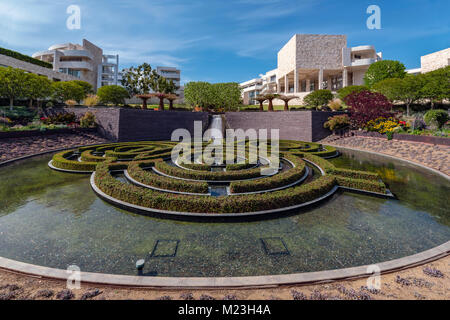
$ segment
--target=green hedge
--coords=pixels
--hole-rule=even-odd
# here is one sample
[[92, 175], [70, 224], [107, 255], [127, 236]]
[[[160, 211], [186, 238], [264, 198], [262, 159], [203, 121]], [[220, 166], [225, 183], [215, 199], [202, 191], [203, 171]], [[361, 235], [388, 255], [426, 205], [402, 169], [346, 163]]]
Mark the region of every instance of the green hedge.
[[335, 176], [337, 181], [338, 185], [345, 187], [374, 192], [385, 194], [387, 190], [385, 185], [383, 182], [366, 180], [360, 179], [355, 179], [338, 176]]
[[294, 164], [294, 168], [288, 170], [276, 175], [267, 178], [257, 179], [259, 180], [231, 182], [230, 189], [232, 193], [242, 193], [260, 191], [273, 189], [285, 186], [295, 182], [302, 178], [305, 173], [306, 168], [304, 162], [298, 157], [290, 155], [286, 155], [285, 158], [290, 161]]
[[325, 173], [329, 171], [327, 170], [334, 169], [335, 169], [335, 166], [327, 160], [315, 155], [307, 153], [303, 153], [305, 154], [296, 154], [299, 156], [303, 156], [303, 158], [312, 162], [321, 168]]
[[174, 179], [158, 175], [149, 171], [142, 170], [142, 164], [131, 163], [128, 167], [128, 174], [134, 179], [139, 182], [143, 184], [162, 189], [174, 191], [194, 193], [209, 193], [209, 188], [208, 183], [204, 182], [192, 182]]
[[154, 149], [149, 147], [147, 148], [137, 148], [133, 149], [130, 151], [123, 152], [119, 152], [111, 150], [106, 150], [105, 154], [106, 154], [107, 157], [116, 157], [119, 159], [132, 159], [144, 153], [149, 156], [158, 155], [165, 153], [171, 152], [172, 148], [164, 148], [153, 150]]
[[83, 171], [95, 171], [96, 167], [98, 163], [96, 162], [80, 162], [76, 160], [70, 160], [66, 159], [76, 154], [74, 150], [66, 151], [55, 154], [52, 159], [52, 165], [57, 168], [66, 170]]
[[192, 171], [184, 170], [180, 168], [172, 166], [164, 162], [160, 162], [155, 165], [156, 169], [168, 175], [181, 178], [199, 180], [224, 181], [246, 179], [257, 178], [261, 176], [261, 168], [257, 168], [248, 170], [234, 171], [219, 172], [197, 171]]
[[337, 149], [331, 146], [323, 146], [323, 149], [326, 149], [322, 151], [318, 151], [321, 149], [319, 149], [316, 151], [309, 151], [309, 153], [310, 153], [317, 156], [324, 157], [330, 157], [336, 155], [337, 151]]
[[[97, 156], [92, 154], [95, 150], [86, 150], [81, 153], [81, 160], [87, 162], [102, 162], [106, 160], [106, 158], [101, 156]], [[111, 158], [114, 160], [116, 160], [116, 158]]]
[[356, 171], [347, 169], [335, 168], [329, 168], [328, 170], [327, 168], [327, 173], [347, 178], [358, 179], [370, 180], [379, 181], [380, 179], [379, 175], [377, 173], [361, 171]]
[[95, 182], [98, 188], [113, 198], [133, 204], [155, 209], [181, 212], [204, 213], [234, 213], [251, 212], [282, 208], [307, 202], [315, 199], [329, 192], [336, 184], [334, 176], [325, 176], [307, 184], [279, 191], [263, 194], [227, 197], [217, 197], [191, 196], [166, 193], [139, 187], [129, 184], [123, 183], [111, 176], [108, 162], [103, 162], [98, 165], [95, 177]]
[[256, 166], [256, 164], [252, 164], [248, 162], [244, 163], [240, 163], [230, 164], [226, 165], [226, 170], [229, 171], [233, 171], [244, 170], [252, 168]]
[[51, 69], [53, 69], [53, 65], [50, 63], [39, 60], [26, 55], [22, 54], [18, 52], [3, 48], [0, 47], [0, 54], [14, 58], [23, 61], [33, 64], [43, 67]]

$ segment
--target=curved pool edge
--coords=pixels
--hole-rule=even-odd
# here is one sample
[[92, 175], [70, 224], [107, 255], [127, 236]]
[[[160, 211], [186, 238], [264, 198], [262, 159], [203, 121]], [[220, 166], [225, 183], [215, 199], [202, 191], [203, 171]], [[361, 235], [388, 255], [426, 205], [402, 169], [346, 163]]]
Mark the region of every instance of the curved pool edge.
[[[241, 277], [163, 277], [133, 276], [97, 273], [80, 272], [81, 283], [86, 283], [116, 286], [138, 287], [179, 289], [188, 288], [209, 289], [232, 288], [248, 288], [269, 287], [287, 285], [295, 285], [319, 283], [366, 277], [373, 275], [373, 266], [377, 266], [381, 274], [390, 273], [430, 262], [446, 256], [450, 254], [450, 240], [442, 245], [417, 254], [376, 264], [340, 269], [323, 271], [281, 275], [276, 275]], [[0, 269], [9, 270], [27, 275], [59, 280], [68, 280], [72, 273], [65, 270], [45, 267], [16, 261], [0, 257]]]
[[[378, 266], [380, 274], [392, 273], [431, 262], [450, 255], [450, 241], [441, 245], [413, 255], [370, 265], [323, 271], [291, 274], [241, 277], [159, 277], [137, 276], [84, 272], [80, 272], [81, 282], [113, 286], [180, 289], [186, 288], [193, 289], [247, 288], [254, 288], [273, 287], [287, 285], [302, 285], [363, 278], [373, 275], [369, 270], [373, 270], [372, 266]], [[30, 264], [0, 257], [0, 270], [4, 270], [30, 276], [59, 280], [68, 280], [72, 273], [65, 270]], [[433, 172], [450, 181], [450, 176], [438, 170], [413, 161], [381, 153], [361, 149], [336, 146], [336, 148], [363, 152], [406, 162]], [[17, 161], [65, 150], [75, 149], [76, 147], [48, 151], [1, 162], [0, 167]]]

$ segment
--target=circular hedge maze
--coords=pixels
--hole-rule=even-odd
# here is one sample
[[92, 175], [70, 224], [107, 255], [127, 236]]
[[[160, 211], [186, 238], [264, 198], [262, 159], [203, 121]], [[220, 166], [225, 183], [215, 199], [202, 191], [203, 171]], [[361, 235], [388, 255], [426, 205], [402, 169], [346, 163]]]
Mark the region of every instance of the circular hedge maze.
[[[232, 156], [227, 157], [227, 152], [232, 152], [224, 148], [222, 156], [223, 160], [231, 158], [233, 163], [207, 159], [204, 152], [208, 144], [186, 146], [190, 152], [183, 153], [175, 161], [171, 161], [172, 149], [179, 143], [175, 142], [141, 142], [119, 143], [84, 147], [55, 154], [49, 164], [52, 169], [72, 173], [92, 173], [91, 184], [94, 191], [103, 199], [119, 207], [135, 212], [147, 214], [193, 216], [239, 216], [267, 214], [293, 210], [322, 200], [330, 196], [340, 188], [350, 191], [359, 192], [385, 197], [393, 196], [376, 173], [349, 170], [337, 168], [326, 159], [340, 155], [335, 148], [312, 143], [282, 140], [279, 144], [279, 168], [270, 174], [264, 173], [264, 169], [268, 169], [273, 158], [256, 156], [257, 141], [243, 141], [245, 153], [239, 154], [235, 148]], [[270, 154], [270, 142], [267, 153]]]

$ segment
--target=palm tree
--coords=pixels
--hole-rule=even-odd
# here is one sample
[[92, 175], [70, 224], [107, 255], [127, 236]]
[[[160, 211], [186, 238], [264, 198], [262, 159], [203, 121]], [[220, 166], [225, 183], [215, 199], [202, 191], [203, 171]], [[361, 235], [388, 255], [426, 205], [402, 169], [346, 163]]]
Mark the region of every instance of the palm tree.
[[283, 100], [285, 104], [284, 109], [284, 111], [289, 111], [289, 107], [288, 105], [289, 101], [295, 99], [299, 97], [295, 96], [290, 96], [280, 95], [278, 98], [278, 99]]
[[272, 101], [280, 96], [278, 95], [280, 94], [270, 93], [269, 93], [264, 96], [269, 102], [268, 110], [269, 112], [273, 112], [274, 111], [273, 107], [273, 103]]
[[257, 95], [255, 98], [255, 100], [259, 102], [260, 104], [260, 111], [264, 111], [263, 102], [268, 99], [266, 97], [261, 95]]

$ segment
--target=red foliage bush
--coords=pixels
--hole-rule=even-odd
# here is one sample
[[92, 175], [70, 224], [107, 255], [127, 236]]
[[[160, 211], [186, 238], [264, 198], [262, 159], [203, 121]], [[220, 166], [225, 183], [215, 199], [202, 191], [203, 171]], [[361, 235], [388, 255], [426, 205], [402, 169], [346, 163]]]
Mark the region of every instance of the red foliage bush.
[[382, 94], [368, 91], [361, 91], [349, 95], [344, 99], [346, 104], [349, 106], [351, 124], [356, 127], [363, 128], [368, 121], [374, 120], [380, 117], [387, 117], [392, 116], [391, 109], [392, 109], [392, 105], [388, 99]]

